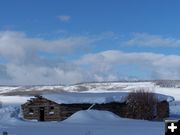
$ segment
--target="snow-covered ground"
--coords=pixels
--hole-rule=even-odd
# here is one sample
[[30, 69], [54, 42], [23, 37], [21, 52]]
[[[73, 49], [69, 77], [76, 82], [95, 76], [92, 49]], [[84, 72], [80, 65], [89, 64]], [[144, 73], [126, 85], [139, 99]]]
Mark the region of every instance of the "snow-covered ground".
[[[137, 120], [121, 118], [110, 112], [106, 111], [89, 110], [77, 112], [67, 119], [63, 121], [59, 122], [45, 122], [27, 121], [22, 119], [20, 111], [20, 105], [28, 100], [32, 96], [0, 96], [0, 101], [3, 102], [3, 106], [0, 110], [0, 134], [4, 131], [8, 131], [10, 135], [60, 135], [104, 135], [140, 135], [164, 135], [164, 122], [155, 122], [143, 120]], [[170, 119], [180, 119], [180, 89], [176, 88], [162, 88], [155, 85], [156, 84], [145, 82], [147, 83], [107, 83], [102, 85], [94, 83], [90, 85], [84, 84], [84, 86], [89, 87], [86, 91], [81, 91], [81, 93], [61, 93], [57, 97], [53, 95], [45, 94], [46, 98], [53, 98], [59, 102], [70, 102], [74, 101], [81, 102], [83, 99], [85, 103], [86, 102], [95, 101], [98, 97], [98, 102], [106, 102], [111, 100], [115, 100], [122, 96], [124, 91], [129, 91], [137, 89], [145, 88], [150, 91], [175, 97], [175, 101], [170, 103]], [[77, 86], [54, 86], [55, 88], [63, 87], [69, 92], [77, 92]], [[0, 87], [0, 92], [5, 92], [5, 88], [1, 89]], [[7, 90], [11, 91], [15, 90], [13, 88], [9, 89], [6, 87]], [[48, 88], [44, 85], [40, 90]], [[82, 94], [87, 95], [82, 99]], [[47, 87], [54, 89], [52, 85]], [[76, 94], [77, 99], [73, 99]], [[38, 88], [40, 89], [40, 85]]]
[[67, 86], [27, 86], [29, 87], [25, 86], [0, 86], [0, 94], [10, 93], [14, 93], [16, 94], [19, 92], [29, 92], [33, 91], [40, 92], [47, 91], [68, 92], [89, 92], [93, 93], [102, 92], [111, 92], [124, 91], [133, 90], [137, 88], [147, 88], [150, 90], [154, 88], [155, 84], [152, 82], [130, 82], [132, 83], [124, 82], [110, 82], [108, 83], [89, 83], [79, 84]]
[[144, 134], [145, 130], [147, 135], [163, 135], [164, 130], [163, 123], [159, 122], [153, 122], [137, 120], [124, 119], [117, 116], [110, 112], [106, 111], [89, 110], [85, 111], [80, 111], [74, 114], [69, 118], [62, 122], [42, 122], [24, 121], [20, 119], [16, 119], [12, 117], [14, 116], [9, 116], [10, 112], [7, 111], [12, 111], [12, 113], [17, 110], [11, 110], [12, 108], [8, 109], [4, 112], [0, 111], [1, 115], [9, 115], [4, 118], [6, 119], [1, 119], [1, 121], [0, 131], [8, 131], [10, 135], [52, 135], [50, 134], [56, 135], [60, 135], [58, 134], [65, 135], [117, 135], [121, 134], [126, 135], [139, 135]]
[[[92, 93], [115, 92], [128, 92], [134, 90], [145, 89], [153, 92], [174, 96], [175, 99], [180, 99], [180, 93], [179, 95], [180, 88], [165, 88], [160, 87], [153, 82], [111, 82], [107, 83], [87, 83], [74, 85], [66, 86], [24, 86], [0, 86], [0, 94], [20, 95], [23, 93], [29, 92], [33, 92], [31, 94], [34, 92], [36, 95], [36, 92], [74, 92], [88, 93]], [[20, 92], [21, 94], [19, 94]]]

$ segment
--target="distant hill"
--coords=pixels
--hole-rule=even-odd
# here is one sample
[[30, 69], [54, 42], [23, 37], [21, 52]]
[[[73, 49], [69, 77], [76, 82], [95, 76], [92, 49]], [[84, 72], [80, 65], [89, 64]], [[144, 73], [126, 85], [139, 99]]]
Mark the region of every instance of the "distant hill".
[[153, 90], [155, 86], [156, 87], [176, 88], [179, 88], [180, 86], [180, 80], [153, 80], [151, 81], [145, 80], [137, 81], [128, 81], [108, 82], [91, 82], [81, 83], [70, 85], [65, 86], [65, 85], [52, 85], [44, 86], [46, 85], [36, 86], [0, 86], [0, 95], [34, 95], [46, 93], [51, 92], [112, 92], [123, 91], [141, 89], [146, 89]]

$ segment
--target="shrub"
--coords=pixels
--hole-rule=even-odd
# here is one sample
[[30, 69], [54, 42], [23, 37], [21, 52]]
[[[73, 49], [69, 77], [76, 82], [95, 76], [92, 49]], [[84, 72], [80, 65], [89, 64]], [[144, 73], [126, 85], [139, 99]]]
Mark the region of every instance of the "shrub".
[[139, 91], [134, 91], [129, 93], [129, 95], [128, 95], [126, 100], [127, 106], [126, 117], [137, 119], [141, 119], [152, 120], [156, 114], [155, 115], [156, 111], [156, 106], [158, 102], [158, 100], [155, 93], [150, 92], [142, 90], [137, 90]]

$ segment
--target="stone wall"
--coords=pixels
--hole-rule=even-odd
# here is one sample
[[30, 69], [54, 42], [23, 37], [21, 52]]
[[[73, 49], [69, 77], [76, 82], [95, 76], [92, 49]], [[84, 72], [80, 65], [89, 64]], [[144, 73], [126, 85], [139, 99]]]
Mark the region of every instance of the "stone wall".
[[[56, 103], [49, 100], [47, 100], [43, 98], [41, 99], [33, 99], [25, 104], [24, 104], [21, 106], [23, 113], [24, 118], [27, 119], [31, 120], [46, 121], [54, 121], [62, 119], [60, 117], [60, 108], [59, 104]], [[41, 120], [40, 111], [42, 108], [44, 111], [44, 120]]]
[[[127, 113], [126, 104], [127, 103], [111, 102], [112, 103], [94, 104], [92, 107], [92, 104], [88, 103], [68, 104], [57, 104], [57, 103], [44, 98], [34, 98], [29, 101], [21, 106], [22, 108], [24, 118], [30, 120], [47, 121], [58, 121], [63, 120], [69, 117], [76, 112], [82, 110], [86, 110], [90, 108], [91, 106], [91, 109], [102, 110], [104, 110], [112, 112], [121, 117], [128, 117]], [[160, 101], [157, 105], [157, 111], [156, 113], [157, 115], [155, 119], [160, 120], [169, 116], [169, 103], [165, 101], [161, 102]], [[43, 120], [42, 119], [40, 115], [41, 115], [41, 109], [43, 109]]]

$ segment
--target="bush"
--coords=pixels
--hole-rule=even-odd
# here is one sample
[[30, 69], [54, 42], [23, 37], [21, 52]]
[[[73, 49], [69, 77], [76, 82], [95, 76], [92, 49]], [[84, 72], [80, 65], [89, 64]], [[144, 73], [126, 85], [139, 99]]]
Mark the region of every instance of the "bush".
[[156, 94], [154, 94], [154, 93], [142, 90], [140, 90], [136, 91], [130, 92], [126, 99], [127, 105], [126, 117], [137, 119], [141, 119], [152, 120], [156, 114], [156, 106], [158, 102], [158, 100], [156, 96]]

